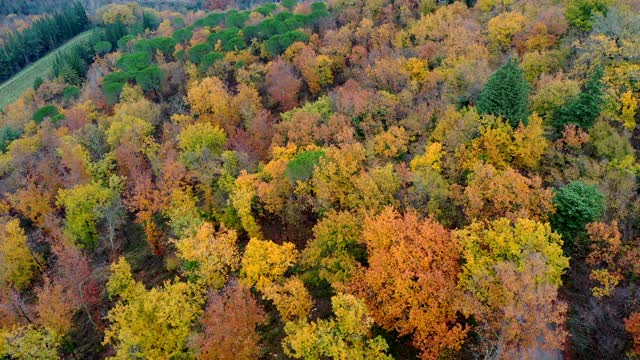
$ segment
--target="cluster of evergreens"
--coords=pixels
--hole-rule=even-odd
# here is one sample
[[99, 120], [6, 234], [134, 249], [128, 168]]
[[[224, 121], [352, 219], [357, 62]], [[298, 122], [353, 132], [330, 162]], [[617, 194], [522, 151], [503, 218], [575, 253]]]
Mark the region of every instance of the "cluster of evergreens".
[[3, 36], [4, 45], [0, 47], [0, 82], [9, 78], [31, 63], [37, 60], [69, 39], [90, 28], [91, 23], [84, 8], [81, 3], [76, 2], [66, 9], [51, 16], [46, 16], [34, 22], [31, 27], [23, 31], [12, 34], [7, 34]]

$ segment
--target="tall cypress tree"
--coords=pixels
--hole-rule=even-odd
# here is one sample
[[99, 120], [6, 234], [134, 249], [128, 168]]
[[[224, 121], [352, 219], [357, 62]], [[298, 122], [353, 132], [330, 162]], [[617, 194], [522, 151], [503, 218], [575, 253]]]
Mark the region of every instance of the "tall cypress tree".
[[554, 115], [554, 124], [560, 130], [567, 124], [574, 124], [585, 129], [592, 127], [599, 116], [604, 102], [602, 98], [603, 90], [603, 84], [601, 81], [603, 74], [602, 68], [598, 67], [579, 95], [565, 105], [557, 109]]
[[521, 121], [526, 124], [528, 115], [530, 85], [524, 77], [524, 73], [515, 59], [510, 59], [499, 69], [491, 75], [480, 96], [477, 106], [477, 110], [482, 114], [489, 114], [501, 116], [508, 121], [513, 127], [517, 127]]

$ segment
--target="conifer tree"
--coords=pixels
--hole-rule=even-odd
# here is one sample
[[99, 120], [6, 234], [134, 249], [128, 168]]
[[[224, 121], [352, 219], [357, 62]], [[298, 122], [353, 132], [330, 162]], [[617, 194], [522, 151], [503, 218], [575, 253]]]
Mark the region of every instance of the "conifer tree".
[[582, 128], [587, 129], [593, 126], [596, 120], [599, 116], [604, 102], [602, 96], [603, 83], [601, 81], [603, 74], [602, 68], [598, 67], [590, 79], [581, 93], [574, 99], [564, 106], [559, 108], [556, 112], [554, 118], [556, 127], [561, 130], [566, 124], [574, 124]]
[[515, 59], [511, 59], [490, 77], [481, 94], [477, 106], [477, 110], [482, 114], [490, 114], [504, 117], [514, 128], [521, 122], [527, 123], [529, 101], [528, 101], [530, 86], [524, 77], [524, 73]]

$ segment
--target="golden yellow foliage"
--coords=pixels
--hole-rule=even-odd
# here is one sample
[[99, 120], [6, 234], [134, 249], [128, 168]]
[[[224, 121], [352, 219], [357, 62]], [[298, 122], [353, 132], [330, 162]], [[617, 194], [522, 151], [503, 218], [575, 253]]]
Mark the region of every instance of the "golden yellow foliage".
[[0, 283], [4, 286], [12, 286], [17, 289], [21, 290], [27, 287], [32, 279], [41, 268], [38, 261], [39, 255], [31, 250], [27, 243], [27, 236], [22, 228], [18, 219], [11, 219], [3, 225], [0, 234]]
[[523, 30], [527, 21], [526, 17], [518, 12], [513, 11], [502, 13], [489, 20], [487, 29], [490, 42], [495, 46], [499, 48], [507, 48], [511, 45], [514, 35]]
[[240, 258], [236, 244], [237, 240], [237, 236], [235, 230], [227, 230], [223, 225], [220, 230], [216, 231], [212, 223], [204, 222], [195, 234], [175, 241], [178, 256], [184, 260], [196, 264], [194, 272], [206, 285], [216, 289], [222, 288], [226, 283], [230, 272], [237, 270], [240, 263]]

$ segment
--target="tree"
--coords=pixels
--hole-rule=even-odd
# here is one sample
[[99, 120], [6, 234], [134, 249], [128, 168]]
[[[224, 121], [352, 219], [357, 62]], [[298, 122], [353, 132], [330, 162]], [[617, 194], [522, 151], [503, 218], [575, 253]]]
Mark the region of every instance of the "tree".
[[241, 274], [241, 283], [262, 291], [274, 283], [280, 283], [284, 282], [284, 276], [287, 271], [294, 263], [297, 257], [298, 253], [292, 243], [285, 243], [278, 245], [271, 241], [266, 241], [255, 239], [251, 239], [245, 250], [242, 261]]
[[57, 200], [57, 204], [65, 209], [66, 219], [65, 224], [67, 230], [77, 246], [87, 248], [93, 248], [99, 243], [99, 235], [97, 227], [99, 222], [104, 219], [104, 215], [106, 210], [115, 204], [114, 199], [118, 196], [114, 189], [108, 188], [96, 183], [89, 183], [82, 185], [78, 185], [70, 189], [61, 189], [58, 194]]
[[99, 55], [104, 55], [112, 50], [112, 45], [110, 42], [106, 41], [100, 41], [94, 45], [94, 51]]
[[413, 344], [420, 350], [422, 359], [436, 359], [445, 349], [459, 350], [467, 331], [456, 320], [458, 307], [457, 300], [460, 295], [457, 288], [457, 278], [459, 270], [459, 246], [455, 238], [451, 238], [449, 231], [431, 219], [420, 221], [414, 212], [401, 215], [391, 208], [386, 208], [380, 215], [366, 218], [362, 237], [368, 253], [367, 267], [359, 266], [348, 288], [358, 297], [364, 299], [376, 322], [387, 330], [395, 330], [402, 336], [412, 336]]
[[575, 236], [585, 231], [585, 225], [598, 219], [603, 213], [605, 209], [604, 196], [601, 194], [596, 185], [591, 185], [578, 181], [573, 181], [558, 190], [553, 200], [556, 207], [556, 214], [551, 217], [551, 222], [554, 228], [559, 232], [569, 241], [573, 240]]
[[187, 346], [187, 341], [191, 328], [202, 312], [201, 307], [204, 302], [204, 296], [196, 285], [183, 282], [165, 282], [162, 287], [146, 290], [143, 284], [133, 279], [130, 266], [124, 258], [121, 258], [110, 266], [112, 274], [107, 284], [107, 292], [110, 298], [118, 297], [120, 299], [107, 315], [110, 325], [105, 332], [104, 344], [110, 344], [115, 347], [116, 355], [110, 359], [127, 359], [133, 357], [152, 359], [166, 359], [174, 357], [186, 357], [189, 353]]
[[165, 76], [164, 71], [156, 65], [152, 65], [138, 72], [135, 77], [136, 83], [145, 91], [158, 91]]
[[556, 110], [554, 114], [554, 124], [559, 131], [567, 124], [575, 124], [584, 129], [588, 129], [592, 127], [599, 116], [604, 104], [603, 95], [603, 84], [601, 80], [603, 76], [603, 71], [601, 67], [598, 67], [584, 88], [577, 97], [569, 101], [564, 105]]
[[203, 160], [207, 153], [217, 157], [221, 155], [227, 143], [227, 137], [225, 132], [219, 127], [207, 122], [199, 122], [185, 127], [178, 137], [178, 146], [181, 151], [181, 159], [187, 168], [196, 168]]
[[524, 77], [524, 73], [518, 64], [517, 60], [512, 58], [508, 61], [490, 77], [481, 94], [477, 104], [478, 111], [482, 114], [492, 114], [497, 116], [501, 116], [511, 124], [515, 129], [521, 121], [526, 124], [529, 111], [528, 108], [529, 105], [528, 100], [530, 88], [529, 84]]
[[298, 103], [298, 94], [302, 85], [302, 81], [294, 74], [291, 68], [286, 62], [281, 59], [276, 59], [271, 64], [265, 79], [265, 83], [267, 90], [273, 101], [275, 103], [279, 105], [282, 111], [286, 111], [295, 107]]
[[302, 281], [297, 277], [286, 278], [285, 274], [294, 264], [299, 254], [292, 243], [285, 243], [278, 245], [270, 241], [251, 239], [245, 251], [242, 261], [241, 276], [240, 280], [242, 284], [252, 287], [263, 293], [264, 298], [273, 301], [281, 316], [284, 321], [307, 319], [312, 307], [312, 300]]
[[286, 336], [283, 341], [284, 353], [296, 359], [322, 359], [320, 358], [361, 360], [368, 359], [392, 359], [384, 353], [389, 347], [380, 335], [372, 339], [369, 335], [373, 320], [368, 314], [367, 309], [363, 302], [351, 295], [339, 294], [331, 299], [335, 318], [326, 320], [321, 319], [311, 323], [306, 321], [294, 322], [288, 322], [285, 326]]
[[43, 285], [37, 290], [37, 303], [36, 308], [38, 315], [38, 323], [44, 328], [63, 338], [73, 327], [73, 318], [80, 305], [73, 302], [66, 289], [60, 284], [52, 282], [47, 276]]
[[480, 350], [488, 357], [500, 359], [523, 358], [534, 358], [538, 350], [558, 351], [566, 336], [563, 326], [567, 306], [557, 299], [557, 290], [562, 281], [561, 276], [569, 264], [568, 258], [563, 255], [561, 238], [549, 225], [526, 219], [518, 219], [514, 225], [509, 219], [502, 218], [485, 224], [478, 222], [454, 233], [462, 245], [464, 262], [458, 284], [466, 291], [467, 297], [463, 303], [466, 315], [472, 315], [479, 322], [476, 331], [480, 336]]
[[293, 185], [298, 181], [304, 182], [310, 178], [313, 173], [314, 168], [318, 163], [320, 158], [325, 156], [324, 151], [320, 150], [315, 151], [305, 151], [300, 153], [293, 159], [288, 162], [286, 168], [285, 175]]
[[475, 170], [468, 178], [468, 184], [464, 191], [465, 201], [465, 214], [469, 219], [488, 220], [495, 220], [504, 216], [514, 222], [520, 218], [525, 218], [538, 221], [546, 221], [549, 214], [555, 211], [553, 200], [553, 190], [542, 187], [542, 179], [536, 176], [529, 178], [510, 168], [501, 171], [497, 170], [491, 165], [478, 164]]
[[640, 313], [635, 312], [629, 318], [625, 319], [625, 327], [627, 331], [632, 337], [633, 343], [632, 352], [636, 355], [640, 355]]
[[48, 360], [59, 359], [58, 350], [60, 346], [60, 339], [57, 335], [46, 330], [38, 328], [28, 325], [29, 326], [18, 327], [5, 336], [4, 343], [4, 349], [0, 348], [0, 355], [15, 359]]
[[222, 292], [214, 292], [210, 295], [208, 304], [200, 321], [203, 331], [196, 337], [197, 351], [197, 358], [201, 360], [250, 359], [260, 356], [260, 336], [256, 330], [257, 326], [265, 322], [267, 318], [263, 310], [253, 297], [249, 289], [235, 281], [231, 281]]
[[195, 82], [187, 91], [187, 97], [193, 113], [207, 120], [211, 120], [225, 128], [234, 129], [239, 122], [239, 114], [232, 109], [232, 98], [223, 82], [219, 79], [215, 77], [206, 77], [199, 82]]
[[18, 219], [12, 219], [5, 223], [0, 234], [0, 283], [4, 286], [12, 286], [19, 290], [25, 289], [39, 270], [42, 270], [39, 260], [39, 255], [30, 249], [27, 243], [27, 237], [24, 231], [21, 227]]
[[302, 254], [301, 263], [316, 275], [318, 279], [325, 280], [335, 287], [350, 281], [353, 274], [356, 270], [356, 260], [364, 260], [366, 253], [359, 243], [362, 232], [362, 225], [357, 216], [349, 212], [340, 212], [330, 211], [313, 229], [314, 237], [307, 244]]
[[578, 28], [583, 31], [590, 31], [593, 25], [596, 15], [606, 15], [609, 2], [605, 0], [570, 0], [567, 4], [565, 11], [565, 15], [570, 24]]
[[227, 230], [224, 226], [218, 231], [215, 230], [213, 224], [207, 222], [202, 224], [198, 230], [194, 235], [183, 238], [175, 242], [178, 256], [186, 261], [185, 267], [188, 273], [193, 274], [203, 281], [206, 285], [218, 290], [223, 287], [227, 281], [230, 272], [235, 271], [239, 267], [240, 259], [236, 243], [237, 237], [235, 230]]
[[505, 49], [510, 47], [514, 36], [521, 31], [523, 31], [527, 21], [526, 17], [518, 12], [504, 12], [492, 18], [488, 23], [487, 28], [489, 39], [493, 45], [499, 48]]

